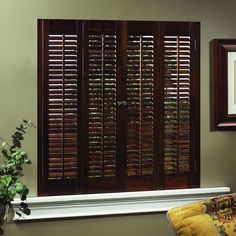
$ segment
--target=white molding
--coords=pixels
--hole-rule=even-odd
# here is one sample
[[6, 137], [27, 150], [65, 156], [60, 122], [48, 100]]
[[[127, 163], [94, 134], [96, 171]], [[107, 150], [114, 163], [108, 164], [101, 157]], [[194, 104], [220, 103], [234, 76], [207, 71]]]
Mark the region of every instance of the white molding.
[[[182, 205], [228, 193], [230, 192], [230, 188], [226, 187], [217, 187], [215, 188], [201, 188], [191, 189], [169, 190], [135, 192], [117, 193], [95, 194], [74, 195], [42, 197], [30, 197], [27, 201], [31, 211], [31, 215], [19, 219], [15, 218], [16, 221], [41, 220], [65, 218], [80, 217], [105, 216], [112, 215], [144, 213], [165, 212], [174, 207]], [[17, 210], [17, 204], [21, 201], [18, 199], [13, 202], [13, 207]]]

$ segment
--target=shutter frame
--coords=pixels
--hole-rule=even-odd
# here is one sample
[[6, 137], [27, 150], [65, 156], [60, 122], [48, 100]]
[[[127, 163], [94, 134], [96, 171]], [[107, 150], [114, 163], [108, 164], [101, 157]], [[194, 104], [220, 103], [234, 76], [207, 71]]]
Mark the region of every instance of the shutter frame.
[[[49, 52], [49, 47], [53, 47], [54, 41], [50, 45], [49, 40], [53, 40], [52, 37], [57, 37], [49, 35], [68, 35], [65, 39], [67, 43], [66, 47], [70, 50], [70, 42], [72, 42], [69, 37], [70, 34], [77, 35], [77, 24], [75, 20], [38, 20], [38, 28], [39, 30], [38, 35], [39, 55], [38, 59], [40, 63], [38, 70], [39, 76], [38, 85], [39, 101], [38, 99], [39, 109], [38, 116], [39, 127], [43, 127], [38, 134], [39, 144], [39, 179], [38, 190], [40, 195], [61, 194], [72, 194], [76, 193], [77, 186], [77, 173], [75, 173], [75, 179], [71, 179], [69, 176], [62, 179], [56, 173], [56, 180], [52, 174], [50, 178], [50, 169], [60, 165], [62, 165], [63, 170], [62, 174], [67, 172], [63, 172], [71, 165], [71, 158], [62, 157], [62, 164], [56, 164], [53, 159], [48, 158], [50, 150], [60, 150], [53, 144], [48, 142], [46, 137], [50, 135], [48, 115], [50, 114], [49, 109], [57, 110], [58, 104], [51, 105], [46, 101], [49, 101], [49, 96], [53, 96], [54, 101], [57, 97], [57, 93], [52, 86], [63, 86], [60, 81], [58, 84], [54, 81], [51, 85], [49, 72], [51, 69], [57, 71], [56, 57], [51, 60], [51, 55]], [[72, 85], [67, 76], [68, 84], [66, 84], [65, 91], [62, 93], [66, 95], [67, 91], [74, 89], [70, 86], [77, 86], [77, 82]], [[72, 62], [62, 61], [62, 67], [59, 68], [70, 66], [66, 70], [70, 71], [73, 65]], [[69, 112], [68, 116], [72, 111], [68, 102], [68, 108], [64, 108]], [[69, 151], [73, 149], [65, 147], [62, 148]], [[52, 91], [51, 95], [47, 94], [48, 90]], [[74, 168], [77, 168], [77, 164], [73, 164]], [[56, 38], [55, 45], [59, 42]], [[76, 146], [79, 143], [75, 140]], [[53, 61], [50, 66], [50, 60]], [[63, 51], [60, 55], [64, 55]], [[43, 112], [39, 113], [41, 109]], [[76, 47], [78, 46], [76, 41]], [[76, 68], [78, 64], [76, 63]], [[75, 96], [77, 97], [77, 92]], [[65, 115], [64, 111], [62, 111]]]
[[[117, 72], [115, 60], [117, 60], [117, 54], [116, 50], [117, 44], [117, 33], [116, 22], [112, 21], [89, 21], [87, 28], [87, 38], [88, 46], [86, 46], [87, 50], [84, 54], [84, 57], [89, 57], [86, 59], [87, 63], [86, 69], [88, 74], [86, 78], [88, 99], [87, 108], [88, 123], [87, 124], [88, 141], [87, 146], [87, 179], [86, 192], [111, 192], [117, 190], [117, 178], [115, 174], [117, 172], [117, 168], [115, 164], [116, 160], [116, 156], [114, 156], [114, 151], [116, 154], [116, 144], [113, 143], [112, 150], [107, 150], [107, 146], [110, 140], [114, 139], [116, 132], [116, 115], [113, 110], [117, 110], [114, 103], [116, 100], [116, 84]], [[108, 104], [112, 105], [114, 109], [106, 107]], [[100, 141], [101, 147], [97, 146]], [[110, 123], [107, 122], [110, 116]], [[113, 53], [108, 55], [108, 51]], [[106, 131], [109, 129], [112, 133]], [[113, 96], [109, 95], [111, 92]]]
[[[127, 22], [128, 26], [127, 35], [127, 59], [128, 57], [126, 79], [127, 97], [127, 142], [127, 156], [126, 165], [127, 171], [126, 191], [151, 190], [156, 189], [157, 187], [156, 175], [154, 169], [156, 164], [154, 159], [156, 159], [154, 148], [155, 144], [154, 135], [154, 103], [154, 89], [155, 51], [154, 47], [155, 41], [155, 36], [153, 22]], [[147, 104], [147, 94], [152, 94], [150, 104]], [[152, 124], [145, 126], [145, 122], [151, 122]], [[153, 155], [149, 158], [144, 155], [150, 155], [151, 152]], [[149, 114], [149, 118], [145, 118], [145, 114]], [[149, 135], [145, 136], [145, 131]], [[150, 138], [152, 138], [152, 142], [150, 144]]]
[[[38, 93], [39, 97], [38, 102], [38, 138], [39, 142], [38, 151], [38, 191], [40, 195], [85, 193], [95, 192], [144, 190], [146, 184], [146, 190], [185, 187], [198, 187], [200, 183], [200, 86], [199, 74], [200, 68], [199, 62], [200, 34], [200, 24], [195, 22], [165, 22], [109, 21], [68, 20], [38, 20]], [[47, 171], [50, 166], [47, 158], [48, 143], [44, 138], [47, 134], [49, 127], [47, 121], [47, 111], [49, 107], [45, 101], [48, 99], [48, 84], [44, 80], [49, 69], [47, 64], [48, 56], [48, 48], [47, 43], [50, 30], [55, 33], [59, 33], [76, 34], [79, 41], [77, 57], [78, 78], [77, 87], [80, 92], [77, 95], [78, 106], [77, 123], [78, 131], [77, 142], [78, 154], [80, 157], [88, 156], [89, 138], [88, 130], [89, 130], [89, 94], [89, 59], [88, 55], [89, 47], [88, 42], [90, 32], [101, 33], [107, 34], [112, 31], [115, 31], [117, 36], [117, 51], [116, 55], [118, 64], [116, 75], [116, 98], [117, 104], [121, 102], [121, 106], [117, 105], [116, 122], [117, 138], [116, 149], [117, 155], [116, 159], [117, 171], [117, 175], [111, 178], [112, 185], [107, 181], [91, 181], [89, 174], [89, 159], [78, 158], [76, 167], [78, 170], [76, 179], [53, 180], [49, 181]], [[143, 35], [153, 35], [153, 48], [154, 66], [142, 64], [144, 73], [152, 68], [153, 72], [153, 130], [158, 131], [153, 133], [153, 173], [149, 175], [131, 176], [126, 175], [128, 168], [126, 163], [127, 149], [126, 141], [130, 134], [127, 134], [126, 121], [128, 115], [128, 111], [126, 106], [127, 98], [126, 88], [130, 86], [126, 80], [127, 68], [127, 42], [129, 34], [133, 34], [136, 38]], [[191, 80], [190, 87], [191, 93], [190, 97], [191, 101], [190, 106], [190, 126], [191, 134], [190, 147], [191, 159], [189, 163], [189, 171], [185, 174], [166, 175], [165, 171], [164, 148], [165, 147], [164, 136], [165, 121], [163, 104], [165, 99], [165, 90], [164, 77], [165, 67], [164, 58], [165, 54], [164, 49], [164, 37], [173, 34], [178, 34], [183, 35], [188, 34], [191, 36], [190, 45], [190, 74]], [[182, 93], [188, 92], [187, 88], [184, 84], [181, 89]], [[147, 59], [151, 57], [147, 52]], [[106, 86], [113, 86], [107, 82]], [[150, 89], [148, 84], [148, 88], [143, 87], [143, 89]], [[170, 89], [170, 93], [175, 91]], [[184, 70], [184, 62], [182, 67]], [[84, 138], [79, 138], [79, 135]], [[109, 189], [104, 189], [108, 186]]]
[[165, 31], [165, 35], [177, 34], [182, 35], [190, 35], [190, 58], [191, 56], [190, 65], [190, 102], [190, 130], [191, 134], [190, 145], [190, 154], [189, 171], [187, 175], [179, 175], [179, 177], [175, 175], [165, 177], [165, 183], [172, 183], [167, 188], [175, 188], [180, 187], [184, 188], [189, 187], [199, 187], [200, 183], [200, 152], [199, 154], [200, 146], [200, 73], [199, 75], [200, 67], [199, 62], [200, 58], [199, 54], [200, 44], [200, 24], [195, 22], [181, 22], [183, 23], [175, 22], [168, 22], [164, 24]]

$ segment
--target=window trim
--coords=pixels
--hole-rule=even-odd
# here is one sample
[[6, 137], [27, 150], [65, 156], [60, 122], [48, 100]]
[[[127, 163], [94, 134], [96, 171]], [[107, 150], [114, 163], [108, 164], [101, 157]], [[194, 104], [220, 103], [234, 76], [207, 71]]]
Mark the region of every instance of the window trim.
[[[34, 197], [26, 198], [31, 209], [31, 215], [19, 218], [15, 216], [14, 220], [22, 222], [30, 221], [75, 218], [95, 217], [102, 216], [129, 215], [127, 214], [157, 213], [166, 212], [171, 208], [186, 204], [229, 193], [231, 189], [228, 187], [214, 187], [210, 188], [198, 188], [188, 189], [166, 190], [132, 192], [96, 194], [84, 194], [76, 195], [58, 196]], [[17, 210], [17, 205], [20, 201], [20, 199], [16, 199], [13, 203], [14, 210]]]

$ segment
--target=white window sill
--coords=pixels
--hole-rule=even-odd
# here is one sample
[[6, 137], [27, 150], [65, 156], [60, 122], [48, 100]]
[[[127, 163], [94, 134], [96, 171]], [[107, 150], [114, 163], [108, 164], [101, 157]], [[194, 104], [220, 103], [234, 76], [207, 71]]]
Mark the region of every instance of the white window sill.
[[[66, 218], [81, 217], [104, 216], [130, 214], [142, 213], [165, 212], [171, 208], [205, 199], [228, 193], [231, 191], [228, 187], [218, 187], [216, 188], [201, 188], [191, 189], [169, 190], [150, 191], [136, 192], [116, 193], [98, 194], [76, 195], [41, 197], [30, 197], [27, 201], [31, 210], [31, 215], [19, 219], [15, 218], [16, 221], [41, 220]], [[17, 209], [17, 204], [20, 200], [18, 199], [13, 202], [13, 207]]]

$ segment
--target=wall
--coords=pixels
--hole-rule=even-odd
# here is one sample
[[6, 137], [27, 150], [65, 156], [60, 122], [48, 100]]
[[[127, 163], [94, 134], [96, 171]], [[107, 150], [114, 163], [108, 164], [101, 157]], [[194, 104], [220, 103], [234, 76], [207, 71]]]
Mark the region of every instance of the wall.
[[[230, 186], [232, 191], [236, 191], [235, 170], [236, 132], [210, 132], [209, 85], [209, 41], [215, 38], [236, 38], [236, 32], [235, 28], [236, 18], [235, 10], [236, 4], [235, 0], [203, 0], [196, 1], [184, 0], [101, 0], [97, 1], [87, 0], [0, 0], [0, 98], [1, 120], [0, 124], [1, 136], [9, 138], [15, 127], [23, 117], [37, 121], [37, 18], [46, 18], [99, 19], [155, 20], [184, 21], [201, 21], [201, 27], [201, 186]], [[147, 235], [173, 235], [172, 230], [164, 214], [153, 214], [149, 215], [138, 215], [119, 217], [112, 217], [46, 222], [39, 222], [19, 224], [10, 224], [6, 236], [15, 235], [21, 236], [34, 235], [55, 235], [59, 236], [66, 235], [122, 235], [136, 236]], [[37, 129], [30, 131], [24, 144], [34, 163], [31, 167], [27, 167], [27, 172], [25, 179], [31, 190], [31, 195], [37, 195], [37, 183], [36, 179], [37, 173]]]

